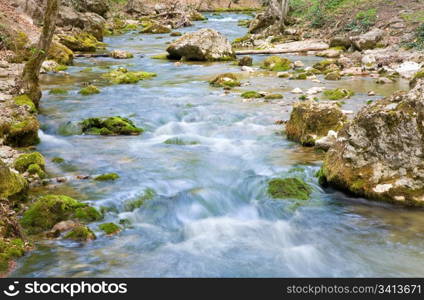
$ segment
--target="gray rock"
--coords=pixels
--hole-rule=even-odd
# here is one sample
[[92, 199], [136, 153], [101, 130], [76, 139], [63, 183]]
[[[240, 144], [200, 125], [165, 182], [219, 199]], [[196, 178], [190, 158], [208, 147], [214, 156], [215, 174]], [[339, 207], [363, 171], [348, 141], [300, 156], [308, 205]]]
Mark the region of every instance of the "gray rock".
[[382, 40], [383, 37], [385, 32], [380, 29], [376, 28], [364, 34], [350, 38], [352, 42], [356, 49], [361, 50], [373, 49], [377, 47], [378, 42]]

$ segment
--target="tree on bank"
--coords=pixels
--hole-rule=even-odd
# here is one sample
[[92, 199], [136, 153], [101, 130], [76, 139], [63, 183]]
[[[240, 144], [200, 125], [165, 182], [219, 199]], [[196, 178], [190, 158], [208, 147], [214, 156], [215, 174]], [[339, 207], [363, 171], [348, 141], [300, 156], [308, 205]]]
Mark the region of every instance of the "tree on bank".
[[47, 0], [47, 2], [43, 22], [43, 26], [37, 46], [31, 51], [33, 52], [31, 57], [25, 66], [21, 78], [20, 89], [23, 90], [23, 93], [29, 96], [36, 106], [38, 107], [42, 94], [39, 82], [39, 75], [42, 63], [46, 59], [48, 51], [50, 47], [56, 26], [56, 22], [60, 0]]
[[263, 0], [263, 5], [267, 7], [264, 13], [258, 14], [257, 16], [250, 26], [249, 32], [253, 34], [276, 35], [281, 34], [284, 29], [284, 23], [286, 19], [289, 9], [289, 0]]

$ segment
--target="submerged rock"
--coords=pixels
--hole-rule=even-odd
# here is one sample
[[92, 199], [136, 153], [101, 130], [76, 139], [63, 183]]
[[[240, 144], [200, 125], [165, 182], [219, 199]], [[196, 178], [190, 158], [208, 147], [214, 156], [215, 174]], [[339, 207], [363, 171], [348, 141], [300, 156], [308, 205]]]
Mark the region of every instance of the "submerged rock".
[[226, 61], [235, 59], [235, 54], [230, 43], [227, 38], [215, 30], [206, 28], [198, 31], [185, 34], [172, 43], [167, 49], [167, 51], [172, 59], [182, 59], [198, 61]]
[[94, 94], [99, 94], [101, 92], [99, 88], [93, 85], [89, 85], [83, 88], [79, 91], [80, 94], [86, 96]]
[[295, 103], [289, 120], [286, 125], [286, 130], [287, 138], [300, 143], [305, 146], [314, 146], [316, 140], [326, 136], [330, 130], [336, 131], [340, 129], [346, 121], [346, 117], [336, 103], [326, 102], [304, 101]]
[[103, 231], [105, 234], [109, 235], [113, 235], [119, 233], [121, 230], [121, 228], [117, 225], [114, 223], [104, 223], [99, 225], [99, 229]]
[[248, 99], [263, 98], [264, 96], [264, 95], [255, 91], [248, 91], [241, 94], [242, 99], [243, 98]]
[[327, 153], [322, 170], [322, 179], [327, 181], [331, 185], [371, 199], [397, 203], [412, 206], [424, 206], [424, 80], [420, 80], [414, 89], [409, 92], [399, 92], [388, 98], [376, 101], [360, 110], [353, 120], [339, 132], [337, 142]]
[[80, 242], [85, 242], [96, 239], [96, 237], [94, 233], [85, 225], [78, 225], [70, 231], [64, 236], [65, 239], [69, 239]]
[[289, 198], [303, 200], [308, 200], [312, 191], [311, 187], [301, 179], [297, 178], [276, 178], [268, 181], [268, 193], [272, 198], [279, 199], [285, 199]]
[[273, 71], [279, 72], [282, 71], [287, 71], [293, 68], [293, 64], [289, 59], [278, 56], [271, 56], [269, 57], [268, 57], [262, 62], [261, 67], [268, 70]]
[[237, 77], [234, 73], [226, 73], [216, 76], [214, 79], [210, 81], [210, 85], [214, 86], [215, 87], [229, 87], [229, 88], [241, 86], [241, 84]]
[[91, 135], [137, 135], [142, 134], [144, 130], [135, 126], [131, 120], [118, 116], [113, 117], [103, 118], [91, 118], [87, 119], [80, 123], [81, 127], [83, 133]]
[[142, 71], [128, 71], [126, 68], [120, 67], [116, 69], [101, 76], [107, 79], [112, 83], [115, 84], [133, 84], [138, 82], [142, 80], [150, 79], [157, 76], [157, 74], [155, 73], [146, 72]]
[[99, 181], [107, 181], [119, 179], [121, 177], [118, 174], [114, 173], [106, 173], [108, 174], [103, 174], [95, 177], [94, 180]]

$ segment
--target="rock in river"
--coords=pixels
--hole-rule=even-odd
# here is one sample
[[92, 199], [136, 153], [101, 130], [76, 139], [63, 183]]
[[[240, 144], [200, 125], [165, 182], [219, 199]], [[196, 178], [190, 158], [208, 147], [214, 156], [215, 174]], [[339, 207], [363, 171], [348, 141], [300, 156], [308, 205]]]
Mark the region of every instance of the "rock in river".
[[371, 199], [396, 203], [411, 206], [424, 206], [424, 80], [420, 80], [411, 92], [397, 92], [392, 96], [375, 102], [361, 109], [352, 121], [339, 132], [337, 142], [327, 153], [321, 173], [321, 182], [326, 182], [334, 186]]
[[195, 32], [187, 33], [172, 43], [167, 49], [167, 51], [172, 59], [180, 59], [182, 58], [187, 60], [202, 61], [226, 61], [235, 59], [235, 54], [228, 39], [218, 32], [212, 29], [205, 28]]

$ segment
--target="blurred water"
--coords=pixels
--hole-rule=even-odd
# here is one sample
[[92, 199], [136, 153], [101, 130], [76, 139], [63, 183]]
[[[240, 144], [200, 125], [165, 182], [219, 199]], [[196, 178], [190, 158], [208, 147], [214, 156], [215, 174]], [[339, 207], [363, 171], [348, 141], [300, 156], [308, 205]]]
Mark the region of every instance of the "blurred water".
[[[173, 39], [167, 35], [144, 35], [129, 33], [121, 36], [105, 38], [110, 49], [126, 49], [136, 54], [133, 59], [120, 61], [107, 58], [91, 59], [77, 59], [76, 65], [69, 69], [70, 76], [48, 75], [43, 77], [45, 92], [42, 101], [42, 122], [41, 143], [37, 148], [49, 159], [58, 155], [67, 161], [62, 167], [49, 164], [49, 172], [60, 175], [117, 172], [122, 177], [114, 182], [75, 182], [71, 185], [82, 195], [78, 198], [99, 206], [113, 207], [116, 211], [107, 213], [105, 221], [131, 220], [133, 226], [112, 237], [103, 236], [95, 224], [89, 224], [99, 237], [96, 241], [83, 245], [67, 241], [41, 241], [37, 249], [20, 260], [14, 276], [59, 276], [198, 277], [350, 276], [423, 276], [423, 219], [420, 211], [401, 209], [349, 197], [339, 192], [321, 190], [314, 175], [320, 165], [322, 156], [288, 141], [279, 133], [282, 127], [274, 125], [274, 121], [288, 118], [291, 104], [297, 97], [287, 92], [296, 87], [308, 88], [321, 85], [308, 81], [292, 81], [263, 75], [242, 80], [251, 84], [224, 96], [222, 90], [209, 87], [207, 81], [217, 74], [225, 72], [240, 72], [240, 68], [230, 63], [184, 63], [180, 67], [171, 62], [151, 59], [152, 55], [163, 53], [167, 43]], [[59, 135], [59, 128], [69, 122], [76, 122], [88, 117], [114, 115], [128, 116], [147, 131], [142, 135], [129, 137], [65, 136]], [[300, 204], [287, 200], [271, 200], [266, 193], [267, 180], [278, 176], [297, 176], [305, 179], [314, 189], [311, 200]], [[326, 87], [348, 87], [355, 90], [356, 96], [346, 102], [343, 109], [356, 110], [367, 101], [406, 87], [405, 83], [378, 87], [370, 78], [325, 82]], [[131, 69], [158, 72], [158, 78], [132, 85], [106, 85], [99, 75], [118, 65]], [[182, 29], [183, 33], [205, 27], [215, 28], [231, 39], [244, 35], [247, 29], [237, 26], [237, 20], [247, 18], [241, 14], [227, 14], [220, 16], [210, 16], [208, 23], [196, 22], [196, 26]], [[283, 93], [284, 100], [271, 103], [244, 103], [238, 94], [250, 89]], [[134, 212], [125, 212], [124, 204], [141, 196], [147, 188], [155, 189], [156, 196]], [[77, 94], [83, 82], [98, 84], [103, 91], [99, 94], [86, 97]], [[69, 88], [69, 95], [48, 95], [47, 90], [57, 86]], [[197, 143], [192, 145], [169, 145], [164, 143], [169, 137]], [[301, 60], [308, 66], [320, 58], [287, 55], [290, 59]], [[380, 95], [372, 97], [365, 96], [371, 88]], [[254, 56], [257, 64], [265, 56]]]

